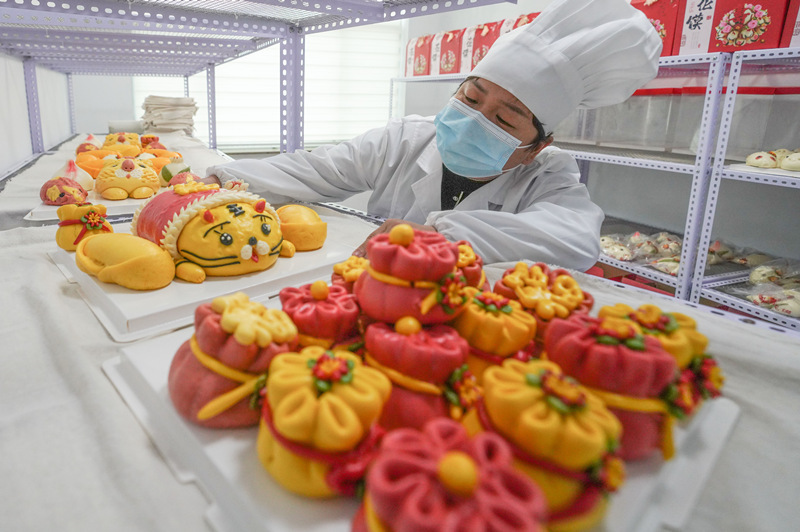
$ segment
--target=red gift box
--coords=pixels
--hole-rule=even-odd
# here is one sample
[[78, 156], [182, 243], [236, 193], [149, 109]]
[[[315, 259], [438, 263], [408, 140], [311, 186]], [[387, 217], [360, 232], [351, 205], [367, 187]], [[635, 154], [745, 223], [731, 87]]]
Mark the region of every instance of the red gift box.
[[461, 64], [460, 72], [465, 73], [471, 71], [485, 55], [500, 35], [502, 21], [471, 26], [466, 29], [462, 38], [462, 45]]
[[779, 46], [788, 0], [757, 0], [753, 2], [746, 2], [742, 0], [693, 0], [689, 2], [682, 1], [678, 20], [681, 25], [679, 38], [677, 42], [679, 55], [775, 48]]
[[460, 73], [462, 39], [465, 29], [460, 29], [444, 32], [440, 32], [435, 35], [431, 47], [431, 55], [430, 74], [432, 75]]
[[673, 55], [677, 50], [673, 50], [673, 44], [675, 40], [675, 32], [677, 25], [678, 14], [680, 2], [677, 0], [657, 0], [654, 2], [651, 0], [632, 0], [631, 5], [643, 12], [654, 27], [661, 38], [663, 46], [661, 57]]
[[786, 15], [782, 34], [780, 42], [780, 47], [800, 47], [800, 0], [790, 0]]
[[431, 45], [435, 35], [425, 35], [409, 41], [406, 48], [406, 63], [405, 76], [422, 76], [430, 74]]
[[519, 27], [527, 24], [533, 21], [541, 13], [537, 12], [536, 13], [532, 13], [520, 15], [518, 17], [510, 18], [501, 21], [501, 25], [500, 34], [501, 35]]

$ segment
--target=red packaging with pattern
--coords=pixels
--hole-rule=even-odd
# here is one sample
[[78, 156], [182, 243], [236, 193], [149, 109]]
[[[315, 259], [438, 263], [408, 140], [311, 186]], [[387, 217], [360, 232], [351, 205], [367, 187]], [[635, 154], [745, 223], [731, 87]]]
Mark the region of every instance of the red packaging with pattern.
[[779, 46], [789, 0], [764, 0], [747, 2], [742, 0], [700, 0], [702, 1], [681, 2], [678, 19], [677, 38], [675, 45], [678, 55], [682, 55], [775, 48]]

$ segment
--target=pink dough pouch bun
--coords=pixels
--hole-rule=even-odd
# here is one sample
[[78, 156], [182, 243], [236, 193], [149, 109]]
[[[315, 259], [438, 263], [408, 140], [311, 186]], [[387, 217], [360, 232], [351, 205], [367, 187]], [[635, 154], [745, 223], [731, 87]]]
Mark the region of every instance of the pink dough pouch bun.
[[86, 190], [75, 180], [65, 177], [55, 177], [46, 181], [40, 189], [40, 198], [45, 205], [60, 206], [70, 204], [80, 204], [86, 201], [88, 194]]
[[625, 460], [634, 460], [647, 457], [654, 451], [660, 450], [665, 459], [674, 455], [673, 436], [673, 407], [663, 397], [679, 374], [674, 357], [665, 351], [656, 338], [642, 335], [629, 319], [613, 318], [598, 319], [577, 313], [566, 320], [556, 319], [551, 322], [545, 338], [546, 357], [560, 366], [564, 374], [569, 375], [602, 399], [620, 421], [623, 427], [619, 455]]
[[408, 428], [395, 430], [386, 435], [366, 478], [366, 488], [362, 506], [355, 516], [352, 527], [353, 532], [377, 532], [410, 531], [418, 532], [465, 531], [543, 532], [546, 528], [547, 516], [546, 503], [541, 490], [535, 483], [512, 467], [512, 452], [506, 442], [495, 434], [481, 433], [471, 439], [462, 426], [452, 420], [438, 418], [430, 421], [420, 430]]
[[249, 299], [245, 293], [238, 293], [216, 298], [212, 302], [202, 304], [196, 309], [194, 319], [194, 332], [191, 338], [183, 343], [173, 357], [168, 374], [168, 391], [173, 404], [182, 417], [196, 425], [218, 429], [244, 427], [258, 425], [261, 413], [261, 392], [271, 360], [277, 355], [297, 348], [297, 329], [288, 316], [280, 310], [267, 308]]
[[556, 532], [586, 530], [598, 524], [604, 517], [608, 503], [608, 495], [624, 483], [625, 465], [616, 453], [622, 428], [620, 422], [598, 397], [561, 372], [559, 366], [549, 361], [533, 360], [526, 363], [511, 359], [498, 366], [488, 368], [483, 377], [484, 396], [466, 416], [463, 422], [471, 436], [488, 431], [503, 437], [512, 449], [515, 467], [536, 482], [545, 494], [549, 512], [548, 530]]
[[468, 367], [480, 382], [484, 372], [488, 367], [501, 364], [506, 358], [519, 356], [526, 360], [530, 357], [531, 344], [536, 334], [537, 324], [535, 318], [524, 310], [518, 302], [491, 291], [480, 291], [472, 286], [464, 290], [467, 300], [464, 309], [451, 324], [469, 344]]
[[465, 300], [462, 293], [466, 282], [463, 276], [455, 274], [459, 254], [457, 245], [446, 240], [444, 236], [436, 232], [415, 230], [407, 224], [399, 224], [386, 233], [374, 236], [367, 244], [367, 257], [369, 265], [365, 272], [356, 282], [354, 290], [363, 312], [374, 320], [392, 323], [401, 317], [412, 316], [424, 324], [445, 323], [453, 319], [461, 309]]
[[59, 247], [68, 251], [74, 251], [83, 239], [96, 234], [105, 233], [114, 233], [113, 228], [106, 218], [106, 208], [103, 204], [94, 205], [86, 203], [63, 205], [57, 209], [57, 215], [59, 219], [58, 228], [56, 232], [56, 241]]
[[616, 318], [628, 320], [639, 334], [655, 338], [661, 345], [675, 360], [679, 374], [662, 396], [669, 404], [671, 414], [681, 420], [695, 413], [705, 400], [712, 399], [721, 395], [724, 382], [724, 376], [714, 357], [707, 353], [708, 338], [696, 329], [696, 320], [686, 315], [675, 312], [663, 312], [657, 305], [645, 304], [636, 309], [624, 304], [619, 303], [613, 306], [603, 306], [598, 313], [599, 319]]
[[422, 428], [425, 423], [436, 417], [452, 417], [458, 420], [479, 393], [476, 380], [465, 367], [469, 345], [451, 326], [440, 324], [423, 327], [414, 317], [405, 317], [397, 321], [394, 326], [384, 323], [373, 323], [367, 327], [365, 337], [365, 364], [380, 371], [392, 381], [392, 391], [379, 422], [387, 430], [403, 427]]
[[288, 491], [307, 497], [324, 498], [355, 495], [376, 450], [383, 432], [377, 423], [391, 390], [391, 383], [381, 372], [363, 365], [359, 357], [347, 351], [331, 351], [315, 345], [299, 351], [281, 354], [274, 358], [270, 366], [257, 441], [257, 453], [262, 464], [276, 482]]
[[495, 283], [494, 292], [519, 302], [525, 310], [535, 317], [537, 322], [537, 342], [542, 342], [549, 322], [554, 318], [565, 318], [574, 313], [587, 313], [593, 308], [594, 300], [590, 294], [583, 291], [569, 272], [563, 269], [550, 269], [545, 263], [535, 263], [529, 266], [523, 262], [518, 262], [514, 267], [505, 271], [501, 279]]
[[330, 285], [321, 280], [298, 287], [286, 287], [280, 291], [279, 296], [284, 311], [288, 314], [299, 330], [299, 342], [302, 347], [316, 345], [327, 349], [343, 343], [358, 342], [358, 320], [360, 313], [355, 297], [342, 286]]

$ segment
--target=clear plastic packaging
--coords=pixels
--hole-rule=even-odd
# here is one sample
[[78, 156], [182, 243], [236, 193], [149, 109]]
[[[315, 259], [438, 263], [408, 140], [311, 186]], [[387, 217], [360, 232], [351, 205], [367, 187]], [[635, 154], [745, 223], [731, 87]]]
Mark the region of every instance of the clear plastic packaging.
[[775, 91], [771, 106], [766, 128], [763, 145], [769, 150], [780, 148], [786, 148], [792, 150], [800, 149], [800, 123], [797, 119], [797, 111], [800, 106], [800, 87], [777, 87]]
[[696, 154], [706, 90], [705, 86], [688, 86], [676, 90], [680, 93], [677, 97], [675, 124], [668, 139], [667, 148], [672, 152], [692, 155]]
[[598, 110], [597, 127], [597, 138], [600, 145], [664, 151], [669, 135], [671, 121], [675, 120], [673, 114], [676, 110], [675, 104], [681, 89], [669, 88], [658, 88], [654, 89], [639, 89], [626, 101], [616, 105], [603, 107]]
[[[745, 161], [748, 155], [755, 152], [764, 150], [768, 128], [768, 124], [776, 89], [771, 87], [739, 87], [736, 99], [730, 128], [726, 154], [726, 159], [737, 161]], [[783, 146], [774, 146], [778, 148]]]

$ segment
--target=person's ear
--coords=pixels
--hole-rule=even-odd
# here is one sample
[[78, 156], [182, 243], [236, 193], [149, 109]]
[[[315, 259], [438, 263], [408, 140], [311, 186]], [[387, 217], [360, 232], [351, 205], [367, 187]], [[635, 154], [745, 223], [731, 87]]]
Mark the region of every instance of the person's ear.
[[544, 148], [548, 146], [552, 143], [554, 139], [552, 135], [551, 135], [538, 144], [538, 145], [534, 150], [530, 150], [526, 153], [525, 157], [521, 163], [527, 165], [533, 162], [536, 157]]

